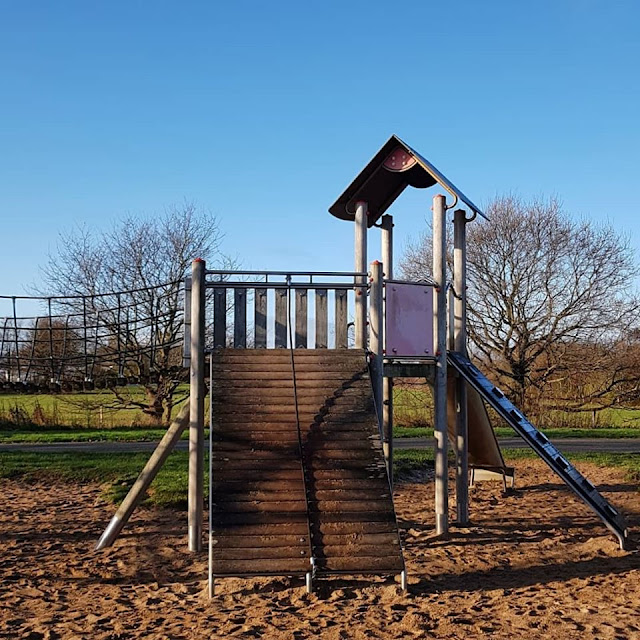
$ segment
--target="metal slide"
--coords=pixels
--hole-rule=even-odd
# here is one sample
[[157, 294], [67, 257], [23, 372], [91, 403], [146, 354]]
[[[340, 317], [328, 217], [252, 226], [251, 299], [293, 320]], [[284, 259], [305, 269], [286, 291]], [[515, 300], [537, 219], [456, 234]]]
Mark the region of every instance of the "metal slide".
[[626, 524], [622, 516], [596, 489], [561, 453], [548, 439], [545, 435], [536, 429], [525, 417], [506, 397], [503, 392], [494, 385], [473, 365], [469, 359], [459, 354], [450, 352], [447, 360], [465, 379], [527, 443], [569, 487], [577, 495], [595, 512], [614, 535], [618, 538], [621, 549], [625, 549], [628, 535]]

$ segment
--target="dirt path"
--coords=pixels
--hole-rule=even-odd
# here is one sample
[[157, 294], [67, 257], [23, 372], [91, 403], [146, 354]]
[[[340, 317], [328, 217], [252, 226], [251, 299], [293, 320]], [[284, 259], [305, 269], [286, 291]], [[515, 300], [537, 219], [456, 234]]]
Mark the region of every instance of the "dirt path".
[[[472, 491], [473, 527], [454, 531], [449, 541], [438, 541], [432, 535], [432, 485], [413, 483], [398, 486], [397, 507], [405, 539], [411, 593], [403, 594], [393, 582], [380, 579], [322, 579], [316, 594], [306, 596], [301, 583], [285, 579], [221, 580], [215, 600], [206, 600], [206, 557], [187, 553], [185, 513], [148, 511], [139, 514], [125, 536], [106, 552], [93, 552], [93, 546], [114, 508], [101, 502], [99, 487], [0, 482], [0, 638], [182, 639], [221, 638], [313, 639], [436, 638], [554, 638], [640, 639], [640, 558], [636, 552], [622, 552], [598, 520], [563, 488], [540, 461], [519, 461], [518, 470], [519, 490], [512, 496], [502, 496], [497, 485], [484, 485]], [[625, 481], [620, 471], [581, 464], [581, 468], [627, 516], [637, 545], [640, 522], [640, 496], [636, 487]]]

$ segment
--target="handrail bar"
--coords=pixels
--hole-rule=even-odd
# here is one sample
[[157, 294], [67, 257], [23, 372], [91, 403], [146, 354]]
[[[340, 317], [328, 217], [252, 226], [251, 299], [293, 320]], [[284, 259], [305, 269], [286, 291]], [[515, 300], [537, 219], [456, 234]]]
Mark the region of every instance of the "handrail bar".
[[205, 275], [263, 275], [267, 276], [271, 275], [276, 276], [329, 276], [358, 277], [367, 276], [368, 272], [353, 272], [319, 271], [289, 271], [235, 270], [206, 270]]
[[255, 288], [260, 289], [319, 289], [342, 290], [351, 290], [355, 288], [368, 288], [368, 283], [350, 283], [306, 282], [293, 282], [289, 285], [284, 282], [244, 281], [207, 281], [204, 285], [208, 288], [246, 288], [251, 289]]

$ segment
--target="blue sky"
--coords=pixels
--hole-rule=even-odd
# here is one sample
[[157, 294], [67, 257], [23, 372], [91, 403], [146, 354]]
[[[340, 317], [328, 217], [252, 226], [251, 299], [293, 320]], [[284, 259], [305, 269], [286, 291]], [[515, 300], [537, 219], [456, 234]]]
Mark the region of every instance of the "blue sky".
[[[498, 192], [516, 191], [522, 195], [557, 194], [574, 215], [615, 223], [640, 248], [636, 230], [640, 201], [637, 187], [640, 164], [640, 3], [595, 0], [412, 2], [243, 2], [25, 2], [0, 0], [0, 211], [3, 239], [0, 255], [0, 294], [20, 294], [38, 278], [38, 266], [55, 245], [58, 232], [83, 221], [101, 230], [126, 213], [149, 214], [187, 198], [217, 213], [226, 236], [225, 250], [239, 257], [248, 269], [352, 269], [351, 225], [330, 217], [326, 209], [392, 132], [414, 146], [477, 203], [484, 203]], [[407, 239], [423, 230], [432, 192], [408, 192], [395, 207], [398, 255]], [[371, 258], [377, 257], [378, 232], [371, 233]]]

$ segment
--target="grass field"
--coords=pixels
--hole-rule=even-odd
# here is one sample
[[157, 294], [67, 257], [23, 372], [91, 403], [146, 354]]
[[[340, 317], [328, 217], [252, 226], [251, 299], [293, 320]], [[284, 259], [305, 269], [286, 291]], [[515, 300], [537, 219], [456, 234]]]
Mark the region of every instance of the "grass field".
[[[542, 430], [550, 439], [577, 438], [640, 438], [640, 428], [619, 427], [615, 428], [550, 428]], [[394, 427], [394, 437], [401, 438], [433, 437], [433, 427]], [[499, 438], [505, 438], [512, 437], [516, 434], [513, 429], [509, 427], [498, 427], [493, 430]]]
[[[0, 430], [12, 430], [36, 427], [50, 429], [54, 428], [75, 429], [107, 429], [136, 428], [149, 426], [149, 419], [140, 408], [118, 406], [114, 394], [108, 390], [96, 390], [89, 392], [50, 394], [0, 394]], [[142, 387], [133, 385], [120, 389], [124, 397], [136, 401], [144, 401], [145, 393]], [[183, 401], [189, 390], [185, 387], [179, 389], [177, 396]], [[181, 402], [174, 409], [174, 416], [178, 412]]]
[[[118, 503], [126, 494], [149, 457], [143, 453], [116, 453], [100, 454], [0, 452], [0, 478], [20, 479], [24, 481], [50, 480], [60, 480], [79, 483], [98, 482], [104, 485], [104, 498]], [[151, 486], [145, 504], [151, 506], [184, 508], [186, 504], [188, 453], [179, 451], [171, 454]], [[570, 460], [591, 462], [600, 466], [623, 467], [634, 481], [640, 482], [640, 457], [632, 454], [583, 453], [566, 455]], [[433, 451], [429, 449], [423, 450], [396, 450], [394, 475], [399, 476], [433, 465]], [[534, 453], [525, 449], [504, 450], [506, 461], [536, 457]], [[205, 487], [209, 483], [205, 477]]]
[[[160, 439], [164, 433], [164, 428], [151, 425], [139, 408], [114, 408], [114, 395], [107, 390], [69, 394], [0, 394], [0, 443], [31, 443], [109, 441], [152, 441]], [[395, 438], [432, 436], [430, 407], [432, 394], [424, 384], [411, 387], [395, 386], [394, 396]], [[600, 413], [599, 420], [601, 426], [550, 426], [541, 428], [551, 438], [640, 438], [640, 410], [609, 409]], [[140, 387], [130, 386], [126, 391], [134, 399], [142, 400], [145, 391]], [[510, 437], [515, 434], [509, 427], [497, 426], [496, 431], [497, 437]], [[558, 417], [558, 425], [565, 420]], [[176, 415], [180, 405], [173, 410]], [[181, 388], [180, 393], [186, 392], [186, 388]]]
[[[609, 408], [598, 411], [595, 426], [590, 411], [575, 413], [571, 412], [549, 411], [543, 422], [531, 417], [536, 425], [547, 433], [552, 429], [590, 429], [594, 431], [602, 429], [636, 429], [640, 434], [640, 409]], [[394, 387], [394, 421], [396, 426], [404, 428], [413, 428], [428, 427], [432, 421], [432, 398], [430, 387], [425, 383]], [[555, 437], [570, 437], [559, 435]], [[619, 437], [631, 437], [629, 436], [615, 436]]]

